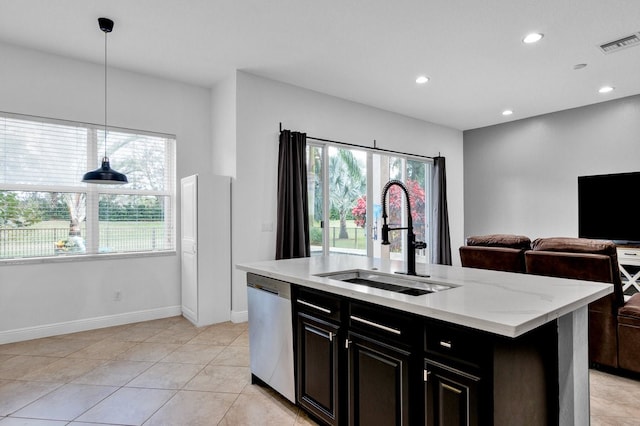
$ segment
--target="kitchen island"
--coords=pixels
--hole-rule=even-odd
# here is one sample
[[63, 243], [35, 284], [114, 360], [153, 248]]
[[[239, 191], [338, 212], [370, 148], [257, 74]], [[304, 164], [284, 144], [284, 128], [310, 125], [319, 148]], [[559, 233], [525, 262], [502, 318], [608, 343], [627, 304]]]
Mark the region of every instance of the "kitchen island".
[[[580, 425], [589, 423], [589, 401], [587, 343], [587, 304], [611, 293], [612, 287], [607, 284], [440, 265], [419, 265], [417, 273], [429, 277], [414, 279], [444, 288], [432, 293], [413, 295], [338, 280], [326, 275], [342, 271], [357, 271], [393, 276], [404, 267], [404, 263], [383, 261], [364, 257], [344, 255], [240, 264], [238, 268], [248, 272], [248, 283], [257, 281], [257, 289], [272, 280], [291, 284], [295, 356], [296, 402], [326, 424], [363, 424], [368, 412], [383, 419], [385, 413], [376, 411], [378, 406], [389, 406], [395, 410], [397, 423], [448, 424], [447, 419], [454, 418], [454, 424], [485, 424], [486, 419], [498, 424], [528, 424], [518, 415], [519, 405], [523, 400], [522, 413], [544, 413], [543, 418], [530, 420], [530, 424]], [[391, 377], [398, 386], [386, 396], [377, 379]], [[413, 377], [418, 370], [425, 385], [420, 388]], [[368, 393], [371, 387], [378, 387], [381, 392]], [[316, 369], [325, 360], [329, 368]], [[252, 318], [250, 306], [249, 323], [251, 336]], [[374, 360], [389, 370], [373, 365]], [[379, 395], [382, 399], [370, 404]]]

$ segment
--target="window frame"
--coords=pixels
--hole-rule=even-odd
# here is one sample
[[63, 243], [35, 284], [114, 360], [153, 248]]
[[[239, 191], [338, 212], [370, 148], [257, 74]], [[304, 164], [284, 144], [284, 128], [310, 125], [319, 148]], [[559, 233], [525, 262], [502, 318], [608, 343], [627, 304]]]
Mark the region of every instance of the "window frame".
[[[112, 126], [107, 126], [107, 135], [111, 132], [125, 133], [142, 136], [147, 136], [165, 139], [165, 144], [169, 143], [164, 160], [165, 164], [164, 185], [162, 190], [125, 188], [118, 186], [83, 183], [78, 175], [77, 185], [57, 185], [0, 183], [0, 191], [63, 193], [85, 193], [86, 213], [85, 237], [87, 249], [87, 253], [73, 253], [61, 255], [5, 258], [0, 260], [0, 266], [5, 265], [64, 262], [103, 259], [131, 258], [165, 256], [175, 256], [177, 252], [177, 232], [176, 227], [177, 205], [176, 160], [177, 140], [176, 135]], [[163, 222], [169, 227], [166, 237], [170, 242], [170, 249], [105, 253], [99, 253], [99, 201], [102, 194], [111, 195], [140, 196], [155, 196], [164, 197], [170, 204], [168, 211], [170, 217]], [[0, 118], [12, 119], [47, 124], [78, 127], [87, 130], [86, 171], [93, 170], [99, 166], [95, 159], [99, 157], [98, 134], [105, 131], [105, 126], [96, 124], [13, 113], [0, 111]]]
[[[409, 160], [424, 163], [428, 166], [425, 178], [425, 184], [429, 199], [424, 207], [430, 210], [431, 203], [431, 173], [433, 165], [433, 159], [423, 156], [377, 149], [330, 141], [312, 140], [307, 139], [307, 145], [318, 147], [322, 149], [322, 171], [323, 193], [323, 223], [329, 223], [330, 208], [329, 185], [329, 148], [360, 150], [366, 154], [366, 190], [367, 208], [365, 228], [369, 236], [374, 235], [374, 201], [382, 195], [373, 193], [374, 183], [373, 155], [386, 156], [390, 158], [401, 158], [403, 165], [403, 181], [406, 173], [406, 164]], [[323, 240], [322, 251], [316, 254], [325, 256], [333, 254], [329, 242], [329, 226], [323, 226]], [[429, 250], [433, 247], [432, 220], [432, 215], [428, 215], [425, 225], [426, 229], [426, 237]], [[373, 238], [367, 236], [365, 257], [375, 257], [374, 242]], [[430, 255], [426, 255], [424, 263], [431, 264]], [[403, 231], [403, 249], [406, 236]]]

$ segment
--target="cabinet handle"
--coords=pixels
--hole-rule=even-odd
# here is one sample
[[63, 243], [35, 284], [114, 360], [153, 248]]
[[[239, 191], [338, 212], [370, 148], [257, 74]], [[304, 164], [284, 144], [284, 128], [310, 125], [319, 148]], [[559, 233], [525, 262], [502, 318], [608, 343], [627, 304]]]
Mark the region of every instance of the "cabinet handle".
[[393, 333], [397, 335], [401, 335], [401, 331], [397, 329], [373, 322], [359, 317], [351, 315], [350, 318], [355, 321], [374, 327], [378, 328], [385, 331]]
[[431, 372], [425, 369], [423, 371], [423, 378], [424, 382], [428, 382], [428, 378], [431, 373]]
[[349, 339], [345, 339], [345, 349], [349, 349], [349, 348], [351, 341]]
[[441, 383], [441, 386], [446, 389], [457, 394], [461, 394], [463, 392], [459, 389], [458, 389], [446, 384], [447, 383]]
[[451, 349], [452, 347], [452, 345], [450, 341], [440, 341], [440, 346], [444, 347], [448, 349]]
[[624, 255], [631, 256], [636, 256], [639, 254], [635, 253], [625, 252]]
[[334, 336], [334, 332], [326, 332], [326, 333], [322, 330], [317, 329], [313, 327], [307, 326], [305, 326], [305, 330], [309, 332], [313, 333], [319, 336], [326, 338], [330, 341], [332, 341]]
[[299, 303], [301, 304], [312, 308], [318, 310], [327, 314], [331, 314], [332, 313], [331, 310], [324, 308], [308, 302], [299, 299], [298, 302]]

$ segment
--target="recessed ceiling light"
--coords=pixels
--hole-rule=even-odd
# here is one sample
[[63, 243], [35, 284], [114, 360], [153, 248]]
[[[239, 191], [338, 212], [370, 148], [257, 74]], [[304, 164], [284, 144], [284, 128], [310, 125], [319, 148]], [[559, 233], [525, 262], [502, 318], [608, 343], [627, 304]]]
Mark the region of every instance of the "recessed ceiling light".
[[527, 44], [535, 43], [539, 41], [543, 38], [544, 35], [540, 33], [531, 33], [524, 37], [523, 42]]
[[429, 81], [429, 77], [423, 75], [418, 77], [417, 77], [415, 81], [419, 84], [424, 84], [428, 82]]
[[597, 91], [602, 94], [612, 92], [614, 89], [614, 87], [610, 86], [603, 86]]
[[513, 114], [513, 111], [508, 109], [506, 111], [505, 109], [502, 113], [503, 116], [509, 116]]

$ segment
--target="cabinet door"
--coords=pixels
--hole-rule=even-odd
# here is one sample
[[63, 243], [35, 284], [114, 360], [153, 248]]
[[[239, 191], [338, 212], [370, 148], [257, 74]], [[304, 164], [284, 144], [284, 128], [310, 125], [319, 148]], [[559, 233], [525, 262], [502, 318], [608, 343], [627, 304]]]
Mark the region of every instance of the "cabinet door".
[[198, 299], [198, 242], [197, 238], [198, 234], [198, 175], [193, 175], [181, 179], [181, 289], [182, 311], [185, 317], [193, 323], [197, 325], [199, 320]]
[[339, 354], [338, 335], [339, 327], [330, 323], [303, 313], [298, 313], [297, 330], [297, 354], [298, 358], [297, 375], [298, 403], [302, 406], [321, 419], [331, 425], [337, 425], [339, 420], [339, 401], [338, 397], [339, 365], [338, 358]]
[[428, 426], [473, 426], [479, 424], [478, 414], [478, 395], [480, 378], [427, 360], [425, 364], [425, 418]]
[[348, 337], [349, 357], [349, 425], [410, 425], [409, 382], [409, 373], [410, 353], [350, 332]]

